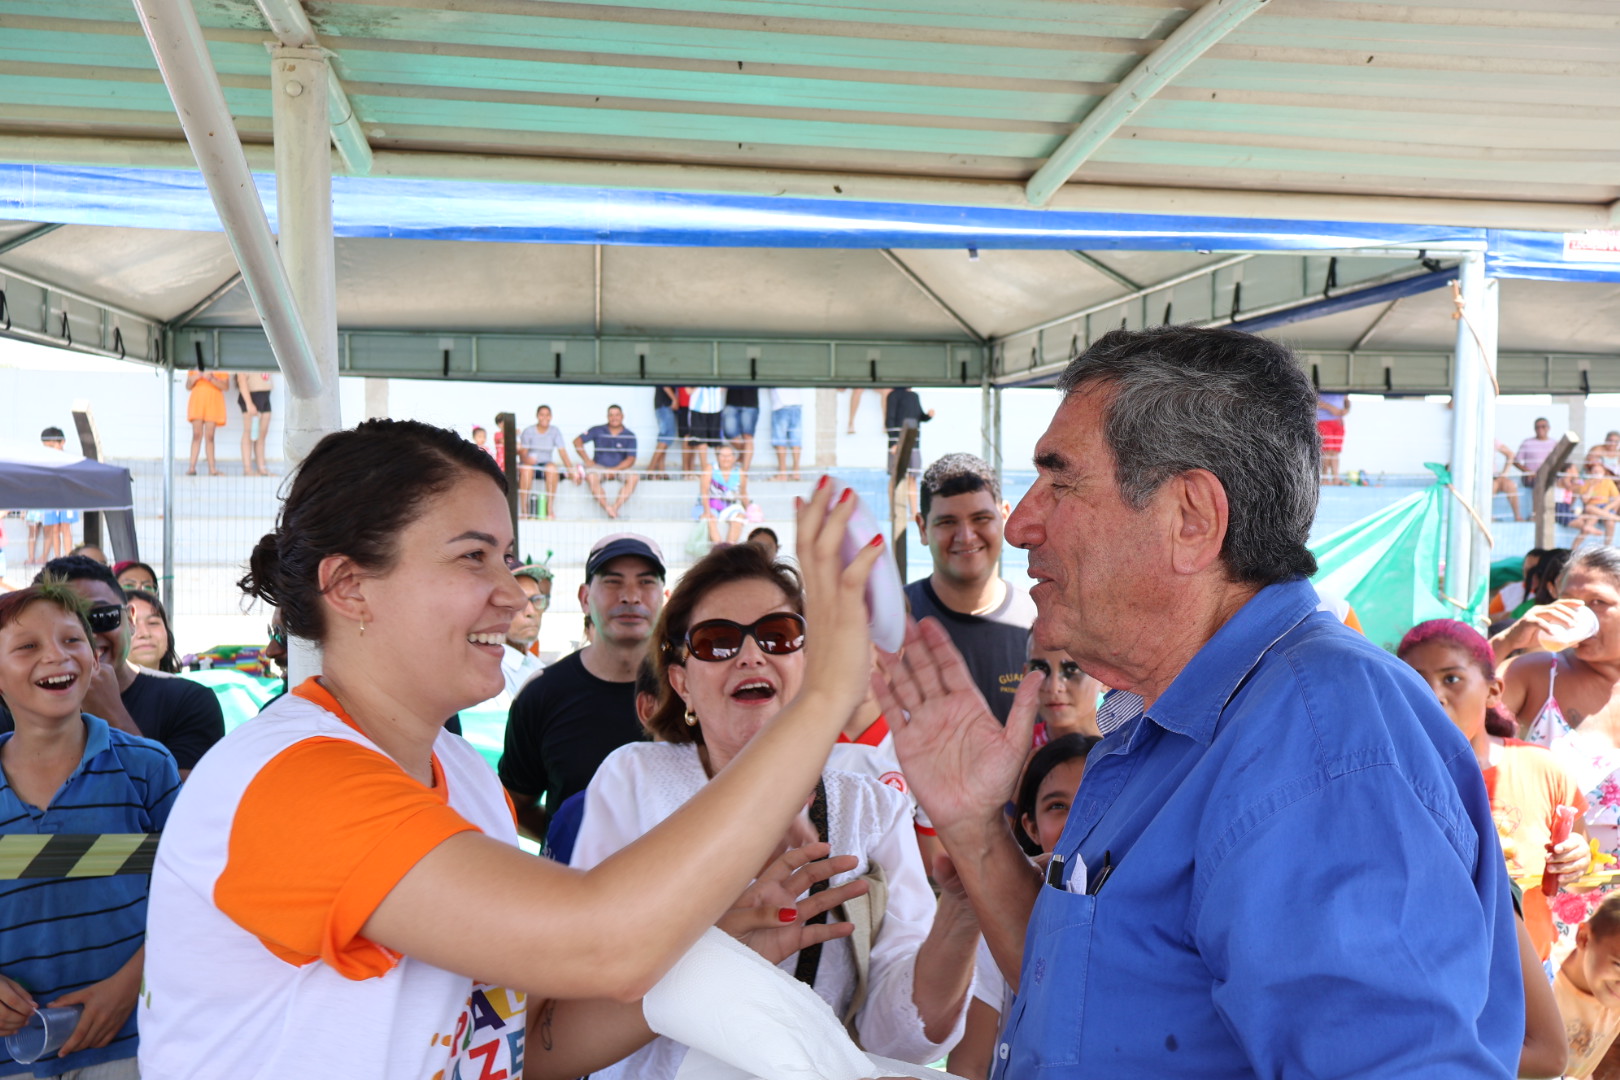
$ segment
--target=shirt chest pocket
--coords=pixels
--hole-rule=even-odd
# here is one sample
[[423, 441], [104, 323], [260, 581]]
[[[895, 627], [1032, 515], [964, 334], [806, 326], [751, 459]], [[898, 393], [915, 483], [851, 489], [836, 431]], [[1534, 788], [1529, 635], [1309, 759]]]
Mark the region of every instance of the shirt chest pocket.
[[1048, 886], [1041, 889], [1027, 934], [1018, 996], [996, 1052], [996, 1079], [1031, 1077], [1038, 1069], [1078, 1066], [1097, 898]]

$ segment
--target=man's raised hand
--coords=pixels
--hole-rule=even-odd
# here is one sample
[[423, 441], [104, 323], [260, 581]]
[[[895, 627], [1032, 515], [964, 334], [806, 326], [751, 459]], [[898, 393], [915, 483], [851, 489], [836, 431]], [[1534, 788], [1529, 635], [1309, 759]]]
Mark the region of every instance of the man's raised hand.
[[900, 654], [883, 654], [871, 684], [889, 722], [906, 780], [941, 836], [963, 825], [1002, 827], [1002, 808], [1011, 796], [1031, 744], [1042, 674], [1034, 673], [1024, 676], [1005, 727], [993, 715], [942, 625], [930, 618], [919, 624], [909, 621], [905, 646]]

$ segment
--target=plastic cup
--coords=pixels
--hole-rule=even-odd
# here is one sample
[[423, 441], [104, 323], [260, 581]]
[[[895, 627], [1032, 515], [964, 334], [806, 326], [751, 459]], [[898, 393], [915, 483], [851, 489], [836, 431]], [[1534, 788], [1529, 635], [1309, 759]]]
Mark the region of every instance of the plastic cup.
[[4, 1039], [5, 1049], [18, 1064], [30, 1064], [56, 1054], [66, 1043], [76, 1027], [83, 1010], [82, 1004], [49, 1008], [39, 1008], [25, 1023], [22, 1029]]
[[1583, 606], [1573, 612], [1574, 624], [1570, 628], [1552, 632], [1543, 632], [1539, 640], [1544, 650], [1557, 652], [1566, 649], [1595, 635], [1599, 629], [1596, 617], [1590, 608]]

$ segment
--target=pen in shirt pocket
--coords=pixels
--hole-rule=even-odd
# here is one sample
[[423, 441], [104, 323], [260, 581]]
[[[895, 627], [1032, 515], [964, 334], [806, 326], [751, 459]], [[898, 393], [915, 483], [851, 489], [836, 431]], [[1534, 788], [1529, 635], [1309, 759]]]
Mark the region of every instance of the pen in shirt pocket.
[[1084, 861], [1076, 853], [1072, 871], [1065, 882], [1064, 871], [1067, 865], [1067, 858], [1060, 854], [1054, 854], [1047, 868], [1046, 875], [1047, 884], [1054, 888], [1078, 895], [1085, 895], [1088, 876]]

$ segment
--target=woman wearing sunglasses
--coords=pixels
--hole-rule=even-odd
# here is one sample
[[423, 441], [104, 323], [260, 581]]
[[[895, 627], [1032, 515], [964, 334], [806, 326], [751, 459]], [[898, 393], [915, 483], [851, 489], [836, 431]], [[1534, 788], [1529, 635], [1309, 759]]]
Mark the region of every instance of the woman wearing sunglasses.
[[[165, 828], [153, 874], [140, 1024], [142, 1075], [170, 1078], [348, 1077], [387, 1080], [533, 1075], [579, 1076], [623, 1054], [604, 1048], [599, 1021], [640, 1016], [639, 998], [738, 900], [798, 811], [842, 723], [864, 694], [870, 647], [861, 596], [878, 549], [867, 549], [846, 570], [836, 554], [852, 505], [831, 506], [827, 484], [798, 513], [799, 557], [818, 593], [813, 612], [831, 631], [807, 656], [810, 684], [724, 776], [667, 823], [600, 868], [584, 874], [520, 851], [511, 807], [497, 779], [470, 744], [443, 731], [443, 719], [498, 692], [506, 630], [525, 597], [511, 572], [513, 539], [504, 478], [488, 455], [453, 432], [410, 421], [375, 420], [321, 439], [297, 471], [273, 532], [256, 545], [243, 589], [279, 609], [289, 633], [321, 644], [323, 670], [225, 737], [193, 772]], [[525, 1046], [530, 999], [538, 1019]]]
[[[590, 784], [571, 865], [594, 867], [724, 781], [771, 729], [786, 706], [821, 677], [807, 665], [806, 641], [816, 647], [841, 630], [824, 607], [806, 614], [807, 592], [798, 574], [750, 544], [714, 550], [685, 573], [662, 611], [652, 657], [661, 696], [647, 726], [660, 741], [625, 745], [607, 758]], [[861, 943], [871, 950], [861, 972], [855, 943], [844, 937], [792, 954], [779, 965], [812, 987], [852, 1027], [869, 1053], [919, 1063], [937, 1061], [961, 1034], [978, 931], [971, 909], [951, 876], [937, 905], [921, 861], [910, 806], [903, 794], [870, 777], [826, 768], [805, 805], [806, 788], [795, 788], [802, 810], [777, 842], [786, 848], [826, 841], [834, 853], [855, 857], [855, 868], [832, 879], [836, 884], [880, 868], [887, 892], [876, 934]], [[686, 1048], [659, 1038], [597, 1077], [666, 1080], [676, 1075]], [[870, 653], [849, 660], [863, 675], [870, 669]], [[812, 577], [808, 600], [813, 606], [819, 588]]]

